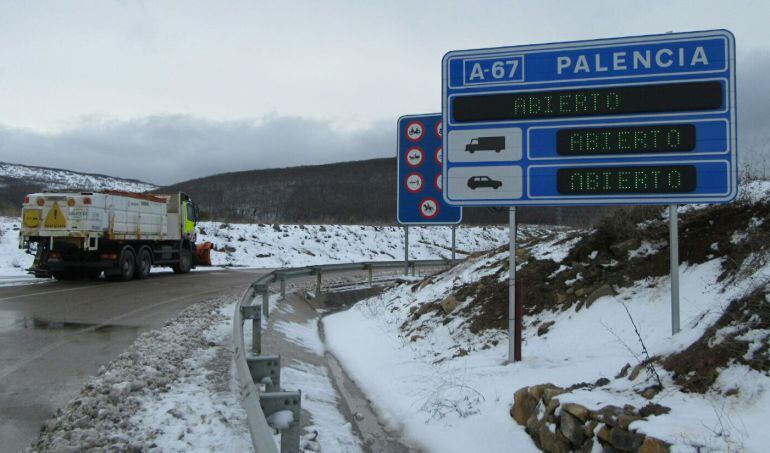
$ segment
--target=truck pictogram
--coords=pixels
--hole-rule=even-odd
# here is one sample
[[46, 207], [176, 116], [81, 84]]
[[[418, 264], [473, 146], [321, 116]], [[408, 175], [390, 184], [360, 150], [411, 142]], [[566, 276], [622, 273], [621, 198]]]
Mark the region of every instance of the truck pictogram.
[[505, 149], [505, 136], [495, 136], [491, 137], [480, 137], [471, 139], [471, 143], [467, 143], [464, 150], [472, 154], [476, 151], [494, 151], [498, 153], [503, 149]]

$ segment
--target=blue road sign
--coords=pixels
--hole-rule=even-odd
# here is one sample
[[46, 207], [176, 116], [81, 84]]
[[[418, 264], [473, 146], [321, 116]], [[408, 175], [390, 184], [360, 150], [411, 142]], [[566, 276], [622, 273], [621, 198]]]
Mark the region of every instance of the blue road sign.
[[727, 30], [708, 31], [449, 52], [442, 61], [444, 148], [445, 200], [455, 205], [544, 205], [657, 204], [727, 202], [736, 198], [738, 181], [734, 36]]
[[400, 224], [406, 225], [435, 224], [459, 224], [462, 218], [462, 208], [448, 205], [442, 198], [443, 181], [442, 176], [442, 123], [441, 114], [403, 115], [398, 121], [397, 179], [398, 184], [397, 197], [397, 219]]

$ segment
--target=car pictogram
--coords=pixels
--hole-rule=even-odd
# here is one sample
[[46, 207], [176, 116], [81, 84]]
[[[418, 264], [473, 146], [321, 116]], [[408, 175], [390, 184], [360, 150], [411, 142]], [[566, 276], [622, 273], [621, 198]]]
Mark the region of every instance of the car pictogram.
[[497, 190], [502, 186], [502, 181], [495, 180], [487, 176], [474, 176], [469, 178], [467, 184], [471, 190], [475, 190], [479, 188], [491, 188]]

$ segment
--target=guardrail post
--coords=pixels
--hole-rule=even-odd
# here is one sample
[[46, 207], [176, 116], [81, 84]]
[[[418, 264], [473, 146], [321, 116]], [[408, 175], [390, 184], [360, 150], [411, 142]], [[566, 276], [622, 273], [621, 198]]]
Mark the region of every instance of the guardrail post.
[[316, 287], [315, 296], [316, 298], [320, 297], [321, 293], [322, 283], [322, 268], [318, 267], [314, 267], [312, 270], [316, 275]]
[[412, 276], [415, 276], [416, 274], [416, 263], [414, 262], [410, 262]]
[[281, 360], [280, 355], [265, 355], [263, 356], [246, 358], [247, 364], [253, 380], [255, 384], [265, 384], [265, 392], [273, 392], [280, 391], [280, 364]]
[[252, 319], [252, 352], [257, 355], [261, 354], [261, 309], [260, 305], [250, 305], [246, 306], [241, 306], [241, 312], [243, 319]]
[[373, 284], [373, 267], [371, 264], [367, 264], [366, 267], [368, 271], [368, 282], [369, 286], [372, 286]]
[[282, 301], [286, 298], [286, 280], [285, 276], [281, 276], [280, 279], [280, 295]]
[[259, 285], [254, 285], [254, 290], [256, 294], [262, 294], [262, 313], [266, 320], [269, 318], [269, 285], [261, 284]]
[[301, 391], [284, 391], [282, 392], [276, 392], [262, 393], [260, 396], [260, 404], [265, 415], [268, 419], [273, 415], [281, 411], [290, 411], [293, 417], [293, 419], [289, 426], [281, 430], [281, 453], [298, 453], [299, 449], [301, 404]]

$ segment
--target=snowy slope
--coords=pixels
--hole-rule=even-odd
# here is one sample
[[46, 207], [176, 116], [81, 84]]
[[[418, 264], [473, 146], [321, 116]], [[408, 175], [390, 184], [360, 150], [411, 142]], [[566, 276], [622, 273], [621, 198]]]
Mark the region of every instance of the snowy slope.
[[[505, 311], [489, 319], [489, 291], [508, 278], [505, 253], [493, 253], [474, 258], [445, 273], [418, 284], [404, 284], [342, 312], [323, 318], [328, 348], [371, 399], [383, 421], [401, 429], [407, 439], [436, 452], [489, 451], [539, 451], [527, 432], [509, 416], [514, 394], [521, 387], [550, 383], [566, 388], [581, 383], [608, 382], [561, 394], [558, 401], [579, 403], [594, 411], [609, 404], [622, 408], [629, 403], [638, 409], [652, 402], [670, 409], [669, 413], [630, 423], [631, 430], [661, 439], [672, 445], [672, 451], [766, 451], [770, 434], [763, 426], [770, 413], [770, 384], [768, 344], [770, 337], [767, 309], [770, 298], [770, 261], [767, 248], [768, 205], [751, 206], [747, 203], [767, 201], [770, 188], [766, 183], [750, 186], [741, 203], [746, 203], [744, 228], [710, 244], [709, 231], [718, 225], [720, 212], [737, 217], [729, 208], [704, 208], [693, 211], [690, 226], [707, 233], [696, 232], [709, 255], [683, 248], [682, 255], [693, 260], [680, 266], [682, 331], [671, 335], [669, 295], [671, 282], [665, 271], [612, 286], [615, 294], [600, 295], [588, 304], [585, 294], [556, 299], [559, 305], [544, 309], [543, 301], [552, 295], [531, 293], [525, 301], [523, 362], [506, 364], [508, 348], [505, 328], [474, 329], [479, 321], [505, 326]], [[571, 276], [552, 291], [583, 287], [596, 267], [614, 267], [620, 264], [590, 249], [578, 253], [579, 241], [592, 233], [578, 231], [547, 234], [547, 240], [525, 243], [519, 271], [535, 266], [549, 269], [543, 278], [558, 281], [569, 272]], [[705, 337], [708, 349], [729, 341], [740, 352], [715, 371], [717, 378], [700, 391], [692, 384], [694, 368], [718, 355], [706, 349], [699, 360], [688, 348]], [[664, 387], [650, 400], [640, 394], [656, 382], [645, 370], [625, 376], [620, 372], [626, 364], [636, 365], [650, 355]], [[661, 263], [667, 271], [667, 257], [660, 244], [643, 241], [627, 255], [641, 257], [639, 263]], [[724, 315], [745, 297], [754, 298], [756, 313], [739, 311], [724, 325]], [[673, 358], [692, 360], [691, 374], [668, 371]], [[665, 225], [657, 221], [652, 228], [665, 231]]]
[[[199, 228], [198, 242], [211, 241], [217, 249], [212, 254], [212, 264], [217, 265], [226, 265], [268, 268], [275, 267], [296, 267], [317, 264], [374, 261], [388, 261], [403, 260], [404, 229], [397, 227], [346, 225], [289, 225], [231, 224], [216, 222], [203, 222]], [[447, 227], [413, 228], [409, 229], [410, 259], [438, 259], [451, 257], [451, 229]], [[496, 227], [458, 227], [456, 235], [457, 258], [461, 258], [470, 253], [486, 250], [507, 243], [507, 229]]]
[[14, 179], [27, 184], [35, 183], [43, 185], [48, 190], [54, 190], [70, 188], [77, 188], [96, 191], [101, 190], [117, 190], [133, 192], [143, 192], [153, 190], [158, 187], [144, 182], [101, 175], [81, 173], [67, 170], [28, 166], [0, 162], [0, 178]]

